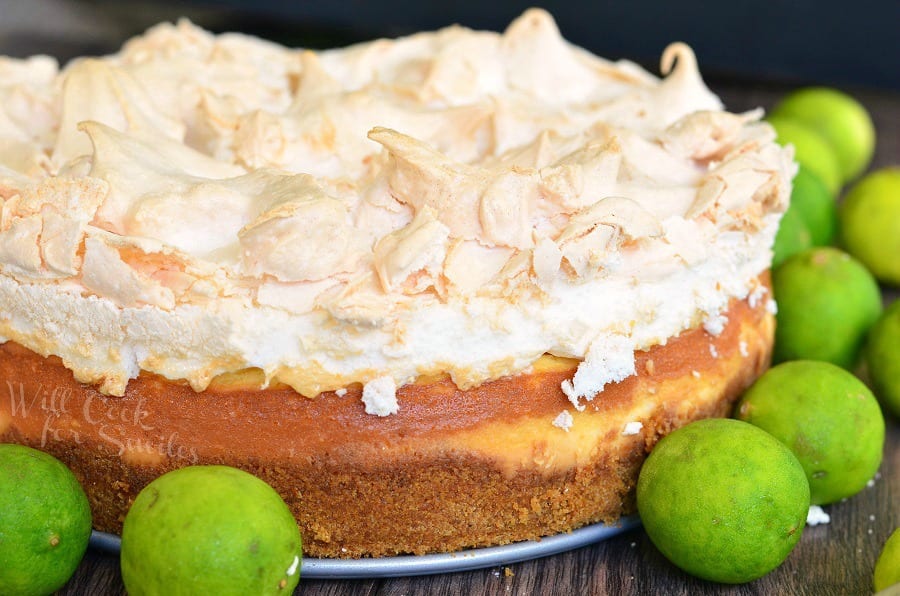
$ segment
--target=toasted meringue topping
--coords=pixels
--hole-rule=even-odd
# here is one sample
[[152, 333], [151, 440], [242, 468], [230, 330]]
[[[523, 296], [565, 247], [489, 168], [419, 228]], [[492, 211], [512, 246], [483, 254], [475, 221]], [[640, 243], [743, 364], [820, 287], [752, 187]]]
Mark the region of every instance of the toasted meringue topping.
[[601, 389], [634, 373], [633, 354], [699, 324], [716, 329], [729, 299], [756, 295], [795, 167], [758, 111], [730, 115], [703, 83], [691, 48], [677, 42], [662, 53], [662, 80], [627, 62], [608, 62], [564, 41], [548, 13], [533, 8], [499, 34], [454, 28], [320, 52], [287, 48], [237, 34], [213, 35], [185, 22], [156, 26], [112, 56], [74, 61], [60, 71], [50, 58], [0, 59], [0, 340], [12, 339], [44, 355], [58, 355], [79, 379], [118, 395], [142, 369], [204, 389], [217, 374], [253, 367], [308, 396], [362, 382], [367, 411], [383, 416], [398, 410], [394, 389], [422, 375], [447, 374], [462, 388], [523, 371], [545, 353], [584, 361], [563, 389], [578, 409]]

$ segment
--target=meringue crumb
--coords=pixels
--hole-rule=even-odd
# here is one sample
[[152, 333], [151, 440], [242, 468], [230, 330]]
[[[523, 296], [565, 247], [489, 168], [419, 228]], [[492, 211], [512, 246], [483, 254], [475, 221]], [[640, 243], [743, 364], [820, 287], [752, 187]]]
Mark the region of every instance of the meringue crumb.
[[722, 314], [716, 314], [707, 318], [703, 325], [705, 331], [712, 336], [719, 336], [723, 331], [728, 321], [727, 317]]
[[742, 357], [747, 357], [749, 353], [748, 349], [748, 345], [746, 341], [742, 340], [739, 343], [739, 351]]
[[582, 398], [590, 402], [609, 382], [619, 382], [635, 373], [634, 345], [631, 338], [612, 335], [596, 337], [591, 343], [584, 360], [579, 364], [573, 377], [562, 382], [561, 389], [578, 411], [583, 411], [586, 406], [578, 401]]
[[749, 306], [755, 309], [759, 304], [763, 297], [767, 294], [768, 290], [765, 286], [759, 285], [748, 295], [747, 300]]
[[701, 377], [701, 373], [700, 372], [696, 370], [692, 370], [691, 373], [691, 375], [695, 378], [699, 379]]
[[552, 424], [557, 427], [562, 429], [568, 432], [572, 426], [574, 421], [572, 416], [570, 412], [566, 410], [562, 410], [556, 417], [553, 421]]
[[629, 436], [638, 434], [643, 427], [642, 422], [638, 421], [632, 421], [627, 423], [626, 423], [622, 432], [622, 435]]
[[823, 510], [821, 506], [815, 505], [811, 505], [809, 509], [806, 521], [807, 525], [813, 526], [821, 524], [829, 524], [831, 519], [830, 515]]
[[714, 344], [710, 343], [709, 346], [710, 355], [714, 358], [718, 358], [719, 356], [718, 350]]
[[774, 299], [769, 299], [766, 303], [766, 311], [771, 314], [777, 314], [777, 304]]
[[366, 413], [381, 416], [385, 416], [396, 413], [399, 409], [396, 394], [397, 386], [393, 378], [389, 376], [384, 376], [372, 380], [366, 383], [363, 389], [362, 400], [365, 405], [365, 409]]
[[338, 397], [342, 397], [346, 396], [347, 392], [348, 392], [346, 388], [340, 388], [334, 391], [334, 392]]

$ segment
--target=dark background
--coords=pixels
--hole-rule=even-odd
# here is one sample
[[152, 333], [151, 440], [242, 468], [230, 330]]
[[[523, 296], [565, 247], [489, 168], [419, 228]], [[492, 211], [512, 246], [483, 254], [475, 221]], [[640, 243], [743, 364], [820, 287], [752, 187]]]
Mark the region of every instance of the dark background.
[[822, 84], [842, 87], [900, 90], [900, 0], [736, 0], [701, 1], [697, 0], [579, 1], [522, 2], [510, 0], [459, 0], [455, 2], [334, 0], [276, 2], [269, 0], [212, 0], [185, 2], [161, 1], [122, 2], [110, 0], [0, 0], [0, 52], [19, 56], [47, 52], [64, 60], [80, 54], [113, 52], [126, 37], [139, 33], [156, 22], [184, 16], [213, 31], [240, 30], [295, 46], [314, 47], [338, 46], [382, 36], [391, 37], [458, 23], [472, 28], [501, 30], [528, 6], [539, 5], [553, 13], [565, 38], [609, 59], [632, 59], [655, 72], [662, 49], [671, 41], [682, 40], [693, 46], [706, 77], [797, 84]]

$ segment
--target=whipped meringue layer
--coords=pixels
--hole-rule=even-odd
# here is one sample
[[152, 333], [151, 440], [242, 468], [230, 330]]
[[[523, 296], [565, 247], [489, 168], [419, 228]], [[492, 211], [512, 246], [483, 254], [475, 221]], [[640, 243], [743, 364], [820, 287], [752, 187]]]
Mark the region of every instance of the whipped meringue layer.
[[291, 49], [237, 34], [212, 35], [186, 22], [158, 25], [108, 57], [77, 59], [61, 69], [51, 58], [0, 59], [0, 340], [13, 340], [44, 356], [57, 355], [79, 380], [118, 396], [142, 370], [188, 382], [200, 392], [219, 374], [253, 368], [307, 396], [363, 382], [367, 411], [383, 416], [398, 410], [395, 389], [423, 375], [449, 374], [461, 389], [526, 370], [545, 353], [582, 361], [563, 389], [577, 409], [610, 383], [634, 374], [634, 354], [700, 324], [715, 335], [730, 299], [759, 299], [764, 291], [756, 278], [770, 266], [771, 246], [795, 170], [790, 151], [778, 146], [760, 111], [729, 114], [701, 80], [694, 55], [684, 43], [663, 51], [660, 79], [627, 61], [608, 62], [564, 41], [549, 14], [535, 8], [520, 16], [502, 35], [457, 27], [326, 51]]

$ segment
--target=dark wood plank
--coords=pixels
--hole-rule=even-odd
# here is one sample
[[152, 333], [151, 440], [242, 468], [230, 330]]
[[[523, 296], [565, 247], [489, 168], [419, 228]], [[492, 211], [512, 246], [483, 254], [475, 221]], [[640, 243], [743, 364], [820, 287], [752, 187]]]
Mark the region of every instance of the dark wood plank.
[[[499, 568], [422, 577], [347, 581], [302, 579], [297, 593], [309, 596], [356, 595], [395, 596], [417, 594], [588, 594], [755, 595], [783, 594], [824, 596], [831, 595], [872, 594], [872, 572], [877, 555], [891, 531], [900, 525], [900, 421], [889, 417], [884, 461], [878, 479], [869, 487], [851, 499], [826, 508], [832, 519], [830, 524], [806, 528], [799, 544], [782, 566], [757, 581], [735, 587], [694, 579], [668, 563], [639, 528], [601, 543], [559, 555]], [[873, 168], [900, 164], [900, 96], [872, 91], [854, 91], [874, 116], [879, 137]], [[59, 593], [63, 595], [124, 595], [116, 556], [90, 551], [69, 583]], [[712, 86], [732, 111], [742, 111], [759, 105], [770, 108], [786, 89], [761, 84], [721, 84]]]

